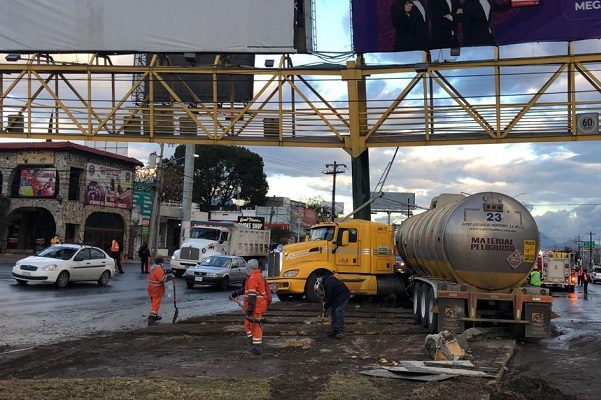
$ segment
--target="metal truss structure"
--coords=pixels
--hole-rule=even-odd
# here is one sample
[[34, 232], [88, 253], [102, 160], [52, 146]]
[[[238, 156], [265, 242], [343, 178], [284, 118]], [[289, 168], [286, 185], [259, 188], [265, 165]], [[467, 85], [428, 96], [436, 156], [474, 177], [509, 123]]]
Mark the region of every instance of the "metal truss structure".
[[[113, 65], [109, 57], [94, 55], [85, 64], [55, 62], [52, 55], [34, 54], [24, 61], [0, 63], [0, 137], [11, 138], [214, 144], [253, 146], [283, 146], [344, 148], [354, 158], [370, 147], [381, 147], [595, 140], [601, 139], [599, 131], [579, 131], [576, 117], [582, 113], [598, 114], [601, 108], [601, 54], [573, 54], [569, 45], [568, 55], [466, 62], [422, 63], [409, 65], [379, 66], [366, 65], [361, 57], [342, 65], [324, 65], [312, 67], [295, 67], [285, 55], [274, 68], [232, 67], [223, 65], [178, 67], [159, 64], [159, 56], [153, 56], [147, 66]], [[204, 102], [191, 90], [184, 102], [173, 87], [176, 81], [180, 88], [188, 79], [213, 79], [213, 96], [217, 100], [217, 77], [225, 77], [233, 82], [241, 75], [254, 75], [254, 97], [246, 103]], [[155, 87], [170, 94], [171, 102], [155, 102]]]

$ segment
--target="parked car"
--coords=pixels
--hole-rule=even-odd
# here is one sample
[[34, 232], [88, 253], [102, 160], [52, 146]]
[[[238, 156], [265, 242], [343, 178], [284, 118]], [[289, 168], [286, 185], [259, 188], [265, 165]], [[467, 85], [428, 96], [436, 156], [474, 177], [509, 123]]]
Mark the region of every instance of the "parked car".
[[187, 269], [185, 275], [187, 287], [192, 288], [197, 284], [219, 286], [225, 290], [230, 284], [239, 283], [243, 283], [247, 275], [246, 266], [246, 261], [241, 257], [236, 256], [214, 255], [207, 257], [195, 266]]
[[81, 281], [97, 281], [100, 286], [106, 286], [115, 272], [115, 262], [107, 253], [96, 247], [72, 244], [61, 244], [48, 247], [35, 255], [17, 261], [12, 270], [12, 276], [20, 286], [33, 282], [50, 283], [54, 284], [59, 288], [65, 288], [70, 282]]
[[594, 283], [601, 282], [601, 266], [594, 266], [591, 275], [591, 282]]

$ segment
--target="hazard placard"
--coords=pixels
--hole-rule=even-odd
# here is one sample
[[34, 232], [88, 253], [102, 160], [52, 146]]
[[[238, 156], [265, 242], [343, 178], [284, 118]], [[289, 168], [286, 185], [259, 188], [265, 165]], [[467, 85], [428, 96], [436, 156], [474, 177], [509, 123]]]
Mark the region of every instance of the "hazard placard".
[[524, 242], [523, 257], [525, 262], [534, 262], [536, 257], [536, 241], [534, 240], [524, 240]]

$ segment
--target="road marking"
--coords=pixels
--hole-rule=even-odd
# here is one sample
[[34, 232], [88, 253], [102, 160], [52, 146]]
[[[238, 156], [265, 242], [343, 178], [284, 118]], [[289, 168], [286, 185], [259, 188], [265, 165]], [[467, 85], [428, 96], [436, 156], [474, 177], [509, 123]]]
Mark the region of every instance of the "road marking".
[[4, 352], [0, 353], [0, 357], [2, 355], [14, 353], [19, 352], [26, 351], [32, 349], [34, 349], [34, 347], [28, 347], [26, 348], [18, 349]]

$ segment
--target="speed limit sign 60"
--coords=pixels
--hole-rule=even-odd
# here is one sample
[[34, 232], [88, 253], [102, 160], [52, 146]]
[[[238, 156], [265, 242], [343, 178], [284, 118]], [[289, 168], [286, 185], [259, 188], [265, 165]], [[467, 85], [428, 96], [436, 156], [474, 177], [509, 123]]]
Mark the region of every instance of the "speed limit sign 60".
[[599, 134], [599, 113], [583, 113], [576, 115], [577, 129], [578, 134]]

